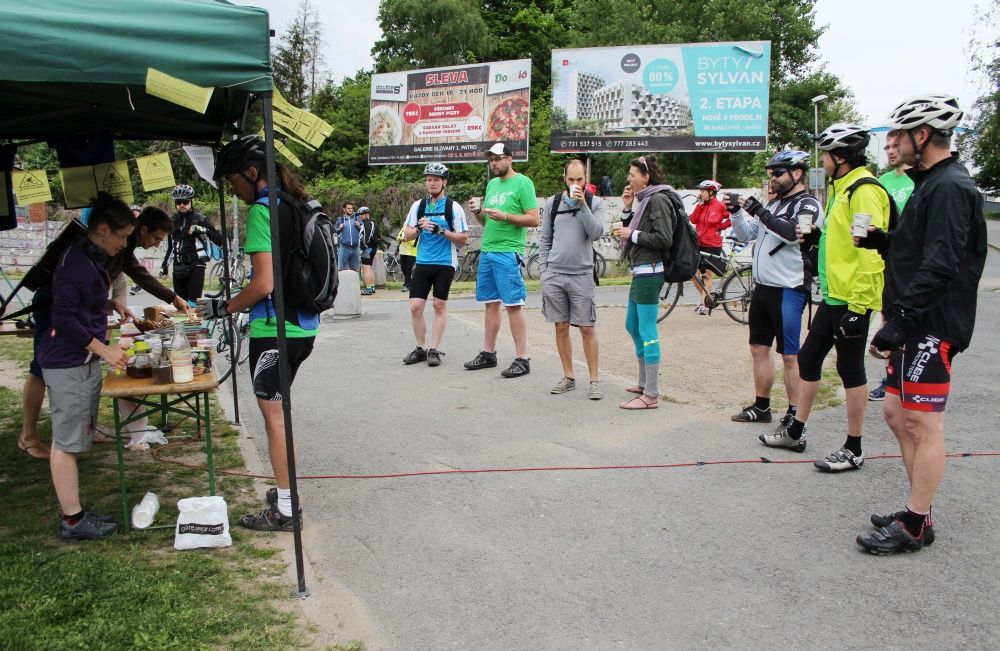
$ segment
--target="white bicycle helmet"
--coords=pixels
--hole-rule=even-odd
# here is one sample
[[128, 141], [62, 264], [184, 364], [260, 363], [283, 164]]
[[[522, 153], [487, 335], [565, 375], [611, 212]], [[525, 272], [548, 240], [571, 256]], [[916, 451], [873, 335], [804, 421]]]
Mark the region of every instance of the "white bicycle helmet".
[[959, 124], [963, 116], [963, 112], [959, 107], [957, 98], [951, 95], [941, 94], [926, 94], [911, 97], [903, 101], [891, 112], [886, 124], [890, 129], [899, 130], [910, 130], [925, 124], [934, 129], [946, 132], [951, 130]]
[[425, 166], [424, 171], [424, 176], [436, 176], [448, 180], [450, 173], [448, 167], [441, 163], [430, 163]]
[[835, 123], [827, 128], [815, 138], [818, 148], [825, 151], [832, 151], [842, 149], [854, 150], [862, 149], [868, 145], [870, 138], [870, 129], [856, 125], [844, 123]]
[[705, 180], [698, 184], [697, 189], [705, 189], [711, 192], [718, 192], [723, 187], [719, 183], [713, 180]]
[[370, 208], [366, 206], [363, 206], [358, 209], [358, 214], [370, 213]]

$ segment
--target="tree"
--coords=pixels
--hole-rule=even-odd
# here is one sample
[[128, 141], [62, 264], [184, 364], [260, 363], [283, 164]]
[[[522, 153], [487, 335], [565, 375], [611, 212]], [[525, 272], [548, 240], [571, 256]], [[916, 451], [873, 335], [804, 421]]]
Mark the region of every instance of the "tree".
[[272, 62], [276, 84], [284, 97], [295, 106], [306, 108], [310, 106], [317, 87], [317, 75], [323, 78], [321, 46], [323, 45], [322, 28], [318, 12], [314, 10], [309, 0], [300, 0], [295, 19], [283, 36], [273, 52]]
[[383, 36], [372, 48], [376, 72], [390, 72], [418, 68], [459, 65], [485, 60], [490, 48], [486, 27], [475, 0], [381, 0], [378, 19]]
[[[994, 36], [984, 44], [975, 38], [971, 39], [970, 50], [973, 70], [982, 77], [982, 93], [973, 105], [971, 113], [971, 130], [960, 139], [960, 150], [970, 155], [977, 169], [974, 175], [977, 185], [983, 190], [989, 192], [1000, 192], [1000, 38]], [[984, 25], [996, 25], [1000, 17], [1000, 0], [993, 0], [991, 6], [980, 9], [980, 15], [975, 19], [976, 23]]]

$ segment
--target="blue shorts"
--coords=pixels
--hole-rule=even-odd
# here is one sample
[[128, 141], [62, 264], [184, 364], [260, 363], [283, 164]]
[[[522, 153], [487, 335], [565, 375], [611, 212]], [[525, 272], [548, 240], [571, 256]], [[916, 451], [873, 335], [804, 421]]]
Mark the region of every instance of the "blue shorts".
[[526, 299], [526, 290], [517, 254], [513, 252], [482, 252], [479, 257], [476, 288], [476, 301], [482, 303], [501, 302], [506, 306], [524, 306]]
[[803, 290], [769, 286], [757, 283], [752, 298], [749, 313], [749, 344], [771, 347], [776, 342], [776, 351], [783, 355], [795, 355], [799, 354], [803, 311], [805, 307], [807, 296]]
[[360, 257], [360, 247], [356, 246], [352, 247], [348, 246], [340, 245], [339, 248], [338, 270], [347, 269], [351, 269], [355, 271], [359, 271], [361, 262]]

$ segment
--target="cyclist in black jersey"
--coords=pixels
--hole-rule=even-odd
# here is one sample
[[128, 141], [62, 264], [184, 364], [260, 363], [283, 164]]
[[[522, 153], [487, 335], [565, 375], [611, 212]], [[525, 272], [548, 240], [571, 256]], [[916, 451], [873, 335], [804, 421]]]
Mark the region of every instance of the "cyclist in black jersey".
[[954, 355], [969, 346], [975, 322], [977, 290], [985, 263], [987, 245], [983, 198], [967, 171], [950, 152], [951, 135], [963, 116], [955, 96], [933, 94], [912, 97], [899, 104], [889, 117], [890, 135], [898, 145], [901, 161], [915, 166], [907, 172], [916, 185], [896, 228], [887, 233], [875, 229], [855, 244], [882, 251], [886, 261], [883, 307], [884, 324], [871, 340], [870, 353], [887, 359], [888, 385], [882, 411], [899, 443], [911, 490], [904, 508], [893, 513], [871, 515], [876, 531], [857, 536], [857, 544], [875, 554], [917, 551], [935, 540], [930, 508], [945, 469], [944, 416]]

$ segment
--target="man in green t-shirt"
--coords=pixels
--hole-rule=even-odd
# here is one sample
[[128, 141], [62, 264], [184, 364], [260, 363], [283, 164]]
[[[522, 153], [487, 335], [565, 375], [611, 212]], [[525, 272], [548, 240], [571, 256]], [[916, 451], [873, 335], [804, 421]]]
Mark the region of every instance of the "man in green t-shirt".
[[472, 213], [484, 228], [477, 274], [476, 301], [485, 304], [485, 328], [483, 349], [474, 359], [464, 364], [466, 369], [475, 370], [497, 366], [496, 341], [501, 322], [500, 303], [506, 308], [515, 348], [516, 357], [509, 367], [500, 373], [504, 377], [520, 377], [531, 372], [527, 353], [527, 324], [522, 310], [526, 299], [526, 290], [520, 268], [520, 257], [524, 250], [526, 229], [539, 226], [539, 216], [534, 185], [530, 179], [514, 170], [511, 150], [503, 143], [496, 143], [487, 150], [486, 155], [494, 178], [488, 183], [482, 207], [470, 204]]
[[[901, 216], [906, 203], [914, 189], [914, 182], [905, 171], [912, 167], [902, 162], [899, 155], [899, 131], [890, 131], [887, 135], [885, 144], [883, 148], [886, 153], [888, 162], [892, 169], [880, 176], [879, 181], [886, 189], [897, 205], [898, 211]], [[885, 391], [888, 379], [884, 375], [879, 384], [874, 388], [870, 390], [868, 395], [870, 401], [881, 401], [885, 399]]]

